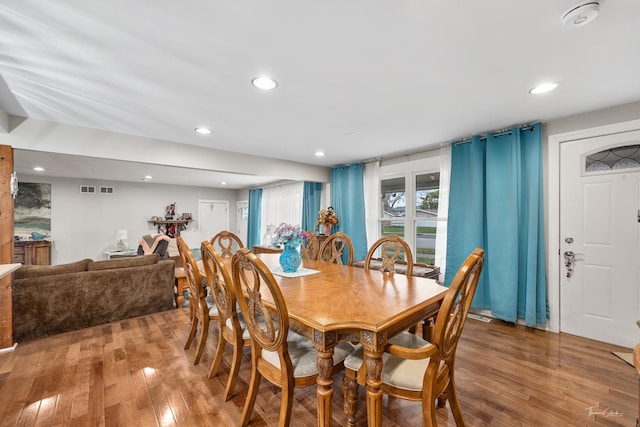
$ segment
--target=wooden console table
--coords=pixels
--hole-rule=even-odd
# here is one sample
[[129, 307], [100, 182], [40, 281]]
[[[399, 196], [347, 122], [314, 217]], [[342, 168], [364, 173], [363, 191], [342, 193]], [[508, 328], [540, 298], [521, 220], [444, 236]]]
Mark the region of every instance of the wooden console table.
[[20, 241], [14, 241], [14, 262], [26, 265], [51, 265], [51, 246], [52, 242], [47, 240], [22, 240]]

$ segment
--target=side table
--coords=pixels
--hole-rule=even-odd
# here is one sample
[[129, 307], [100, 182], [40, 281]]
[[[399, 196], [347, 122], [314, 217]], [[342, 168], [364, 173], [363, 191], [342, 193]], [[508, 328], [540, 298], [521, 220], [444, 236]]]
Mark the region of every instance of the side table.
[[104, 252], [105, 259], [109, 260], [110, 259], [119, 258], [130, 257], [134, 257], [138, 256], [138, 254], [136, 250], [132, 250], [128, 251], [112, 251]]

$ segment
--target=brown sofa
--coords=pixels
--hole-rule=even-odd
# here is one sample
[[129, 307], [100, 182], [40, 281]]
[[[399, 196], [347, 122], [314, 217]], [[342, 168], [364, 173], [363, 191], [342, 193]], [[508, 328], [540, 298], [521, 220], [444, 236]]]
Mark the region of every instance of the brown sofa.
[[99, 261], [86, 259], [72, 263], [50, 266], [29, 265], [20, 267], [15, 273], [13, 288], [13, 300], [14, 338], [18, 342], [35, 338], [107, 323], [170, 309], [174, 307], [175, 263], [170, 260], [161, 260], [158, 254]]

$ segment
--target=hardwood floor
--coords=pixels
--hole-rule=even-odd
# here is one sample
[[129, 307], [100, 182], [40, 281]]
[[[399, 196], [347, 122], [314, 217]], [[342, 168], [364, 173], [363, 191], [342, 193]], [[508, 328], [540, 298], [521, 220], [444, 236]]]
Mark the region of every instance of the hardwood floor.
[[[232, 399], [226, 403], [222, 399], [231, 353], [226, 354], [218, 376], [212, 379], [207, 378], [217, 339], [217, 327], [213, 327], [200, 365], [192, 366], [194, 346], [188, 350], [183, 349], [188, 329], [187, 309], [179, 309], [31, 341], [20, 343], [14, 351], [0, 354], [0, 426], [156, 426], [237, 426], [249, 380], [249, 356], [245, 354], [239, 380]], [[468, 426], [584, 426], [589, 425], [634, 426], [638, 409], [638, 379], [634, 368], [615, 356], [609, 351], [628, 350], [563, 334], [555, 334], [498, 321], [488, 323], [469, 319], [459, 345], [456, 365], [457, 387], [465, 419]], [[384, 426], [421, 426], [420, 404], [384, 397]], [[280, 401], [279, 391], [263, 380], [250, 426], [276, 426]], [[315, 386], [296, 390], [291, 426], [315, 426]], [[334, 380], [333, 413], [334, 426], [344, 425], [340, 373]], [[438, 409], [438, 421], [440, 426], [454, 426], [455, 422], [448, 408]], [[357, 417], [358, 425], [366, 425], [366, 411], [361, 388]]]

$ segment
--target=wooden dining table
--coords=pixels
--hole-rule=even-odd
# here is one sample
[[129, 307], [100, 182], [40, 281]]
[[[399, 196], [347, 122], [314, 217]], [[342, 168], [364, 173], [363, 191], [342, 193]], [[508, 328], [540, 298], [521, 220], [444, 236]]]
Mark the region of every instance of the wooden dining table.
[[[395, 274], [389, 275], [379, 271], [332, 264], [320, 261], [304, 260], [300, 272], [309, 273], [308, 269], [316, 272], [298, 277], [286, 277], [273, 273], [276, 279], [286, 303], [292, 330], [309, 338], [313, 343], [318, 355], [317, 403], [318, 426], [326, 427], [331, 425], [332, 417], [331, 397], [333, 393], [331, 372], [334, 348], [339, 341], [357, 342], [363, 344], [367, 369], [366, 398], [368, 426], [382, 426], [382, 384], [381, 375], [383, 364], [382, 356], [388, 339], [422, 321], [429, 314], [436, 313], [449, 288], [440, 285], [433, 279]], [[279, 254], [256, 254], [274, 273], [279, 266]]]

